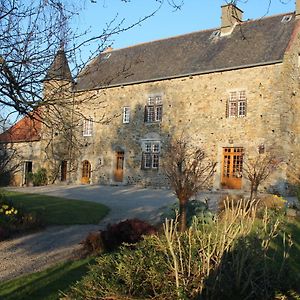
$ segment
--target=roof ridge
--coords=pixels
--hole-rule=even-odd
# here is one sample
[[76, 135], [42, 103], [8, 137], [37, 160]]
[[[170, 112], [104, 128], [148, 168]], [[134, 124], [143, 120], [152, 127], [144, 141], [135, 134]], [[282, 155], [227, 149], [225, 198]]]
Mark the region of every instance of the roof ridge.
[[293, 12], [289, 12], [277, 14], [269, 16], [261, 17], [262, 18], [250, 19], [246, 20], [241, 23], [241, 24], [245, 23], [256, 22], [262, 20], [278, 17], [280, 16], [293, 15], [295, 14], [294, 10]]
[[[100, 55], [107, 55], [105, 54], [121, 51], [126, 49], [130, 49], [136, 47], [142, 46], [143, 45], [150, 44], [162, 41], [165, 41], [173, 39], [177, 39], [177, 38], [186, 36], [199, 33], [204, 33], [206, 32], [219, 30], [222, 28], [220, 27], [213, 27], [213, 28], [191, 31], [193, 32], [184, 33], [176, 35], [163, 38], [156, 39], [149, 41], [147, 41], [124, 47], [114, 49], [114, 48], [108, 52], [101, 52]], [[252, 22], [256, 22], [258, 21], [276, 17], [288, 15], [295, 14], [295, 12], [285, 12], [287, 13], [282, 13], [263, 17], [254, 19], [250, 19], [242, 21], [239, 25], [241, 25]]]

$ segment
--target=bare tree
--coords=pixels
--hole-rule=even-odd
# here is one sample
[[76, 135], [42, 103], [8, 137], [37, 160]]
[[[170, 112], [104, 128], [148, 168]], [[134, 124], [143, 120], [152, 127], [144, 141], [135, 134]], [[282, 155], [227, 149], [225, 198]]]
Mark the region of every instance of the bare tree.
[[171, 155], [167, 156], [164, 160], [163, 166], [164, 172], [169, 180], [171, 187], [173, 190], [179, 201], [179, 216], [180, 230], [185, 232], [187, 225], [187, 207], [189, 199], [200, 191], [208, 187], [215, 170], [216, 163], [208, 159], [207, 158], [203, 149], [192, 145], [183, 138], [175, 139], [170, 142], [167, 153], [171, 153]]
[[[87, 62], [81, 59], [81, 50], [87, 45], [94, 44], [87, 60], [89, 61], [107, 47], [111, 45], [113, 36], [137, 26], [155, 14], [161, 7], [165, 1], [161, 0], [152, 0], [158, 4], [151, 13], [141, 17], [130, 25], [125, 25], [125, 19], [113, 18], [103, 29], [99, 30], [99, 35], [89, 36], [88, 29], [78, 32], [72, 31], [69, 27], [70, 20], [74, 18], [79, 14], [79, 10], [83, 5], [76, 1], [71, 4], [66, 0], [35, 0], [31, 1], [11, 0], [0, 0], [0, 109], [6, 107], [23, 115], [33, 110], [38, 106], [53, 104], [53, 99], [45, 101], [43, 94], [43, 83], [47, 70], [52, 62], [59, 48], [64, 47], [68, 56], [72, 58], [73, 77], [77, 75], [84, 67]], [[167, 0], [167, 4], [178, 10], [181, 6], [183, 1]], [[92, 5], [97, 1], [85, 1]], [[119, 2], [130, 2], [125, 0]]]
[[0, 144], [0, 185], [5, 185], [9, 184], [11, 179], [13, 178], [13, 174], [19, 169], [20, 165], [20, 164], [16, 163], [16, 159], [18, 158], [18, 154], [16, 149], [10, 148], [8, 144]]
[[[6, 124], [11, 114], [16, 112], [20, 115], [34, 118], [43, 123], [43, 135], [48, 142], [45, 150], [47, 159], [54, 161], [70, 160], [78, 150], [82, 148], [78, 135], [81, 120], [87, 118], [78, 107], [82, 105], [75, 97], [76, 88], [73, 80], [84, 68], [89, 61], [100, 54], [106, 47], [111, 45], [114, 36], [141, 24], [156, 13], [164, 3], [175, 9], [180, 9], [182, 0], [152, 0], [155, 5], [152, 12], [139, 18], [126, 26], [124, 18], [115, 17], [102, 28], [97, 36], [90, 36], [88, 29], [83, 29], [81, 33], [72, 31], [68, 24], [80, 13], [80, 9], [87, 5], [97, 5], [95, 1], [83, 1], [85, 2], [62, 0], [34, 0], [30, 1], [14, 0], [0, 0], [0, 109], [3, 120], [0, 124]], [[71, 69], [55, 70], [64, 74], [64, 78], [57, 77], [57, 74], [48, 74], [49, 68], [62, 52], [67, 65], [67, 58], [70, 63]], [[83, 59], [81, 53], [86, 46], [93, 44], [88, 57]], [[115, 116], [107, 116], [103, 112], [103, 116], [93, 122], [107, 122]], [[57, 176], [59, 168], [56, 162], [52, 167], [53, 171], [53, 181]], [[87, 101], [95, 101], [92, 95]], [[99, 103], [98, 107], [106, 106]], [[120, 0], [120, 2], [128, 2], [127, 0]]]
[[263, 154], [259, 154], [256, 156], [244, 161], [243, 164], [243, 172], [246, 177], [250, 182], [250, 202], [257, 197], [258, 188], [277, 168], [281, 161], [275, 157], [276, 156], [268, 152]]

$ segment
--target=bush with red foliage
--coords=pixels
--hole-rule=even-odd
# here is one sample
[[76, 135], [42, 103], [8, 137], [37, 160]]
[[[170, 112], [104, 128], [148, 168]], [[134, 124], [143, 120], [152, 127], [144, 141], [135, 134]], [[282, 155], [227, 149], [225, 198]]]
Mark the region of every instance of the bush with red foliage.
[[123, 243], [133, 244], [141, 240], [143, 235], [148, 235], [155, 234], [158, 230], [153, 226], [144, 221], [137, 219], [128, 219], [128, 220], [117, 223], [118, 224], [108, 225], [106, 230], [89, 233], [87, 237], [83, 242], [83, 247], [86, 253], [87, 254], [96, 252], [101, 251], [111, 251], [115, 249]]

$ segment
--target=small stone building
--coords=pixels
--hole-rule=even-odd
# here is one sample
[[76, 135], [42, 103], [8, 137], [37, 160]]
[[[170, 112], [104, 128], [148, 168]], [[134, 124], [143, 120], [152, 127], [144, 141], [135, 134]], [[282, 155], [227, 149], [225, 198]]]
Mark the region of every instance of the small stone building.
[[[222, 6], [221, 27], [141, 44], [121, 49], [107, 49], [87, 65], [73, 82], [64, 51], [59, 50], [53, 63], [50, 67], [44, 83], [46, 100], [58, 94], [57, 99], [68, 106], [68, 110], [58, 103], [56, 107], [62, 109], [61, 115], [71, 124], [72, 134], [64, 137], [61, 130], [49, 130], [42, 126], [38, 140], [30, 141], [11, 140], [12, 144], [23, 149], [31, 149], [33, 144], [38, 149], [34, 156], [22, 155], [25, 166], [31, 160], [33, 169], [44, 165], [52, 174], [53, 182], [62, 182], [101, 184], [137, 184], [145, 186], [166, 186], [167, 182], [160, 167], [165, 156], [173, 154], [167, 152], [166, 144], [171, 138], [183, 135], [204, 150], [218, 164], [212, 185], [212, 189], [249, 189], [249, 183], [243, 176], [243, 161], [271, 152], [282, 162], [264, 188], [286, 194], [294, 184], [291, 174], [296, 174], [300, 169], [300, 88], [300, 0], [297, 0], [295, 12], [252, 20], [243, 21], [242, 11], [232, 4]], [[45, 155], [45, 148], [51, 141], [55, 153]], [[19, 172], [27, 172], [25, 167]]]

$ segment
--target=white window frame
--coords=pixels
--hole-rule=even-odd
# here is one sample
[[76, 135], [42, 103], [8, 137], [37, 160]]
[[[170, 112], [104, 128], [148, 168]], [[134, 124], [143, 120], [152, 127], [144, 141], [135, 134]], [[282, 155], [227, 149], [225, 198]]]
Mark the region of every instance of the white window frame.
[[160, 141], [148, 140], [144, 140], [143, 142], [142, 165], [142, 169], [148, 170], [152, 169], [156, 170], [159, 168], [160, 150]]
[[90, 116], [90, 118], [84, 119], [83, 122], [83, 136], [92, 136], [93, 132], [93, 120]]
[[228, 105], [228, 116], [229, 118], [238, 117], [245, 117], [247, 112], [247, 104], [246, 91], [244, 90], [240, 90], [242, 91], [234, 91], [230, 92], [229, 96]]
[[161, 122], [162, 120], [162, 109], [163, 105], [162, 100], [162, 96], [158, 95], [154, 95], [156, 96], [149, 96], [148, 99], [146, 107], [145, 116], [145, 121], [146, 123], [150, 123]]
[[126, 106], [124, 107], [123, 108], [123, 122], [124, 124], [128, 124], [130, 121], [130, 107]]

